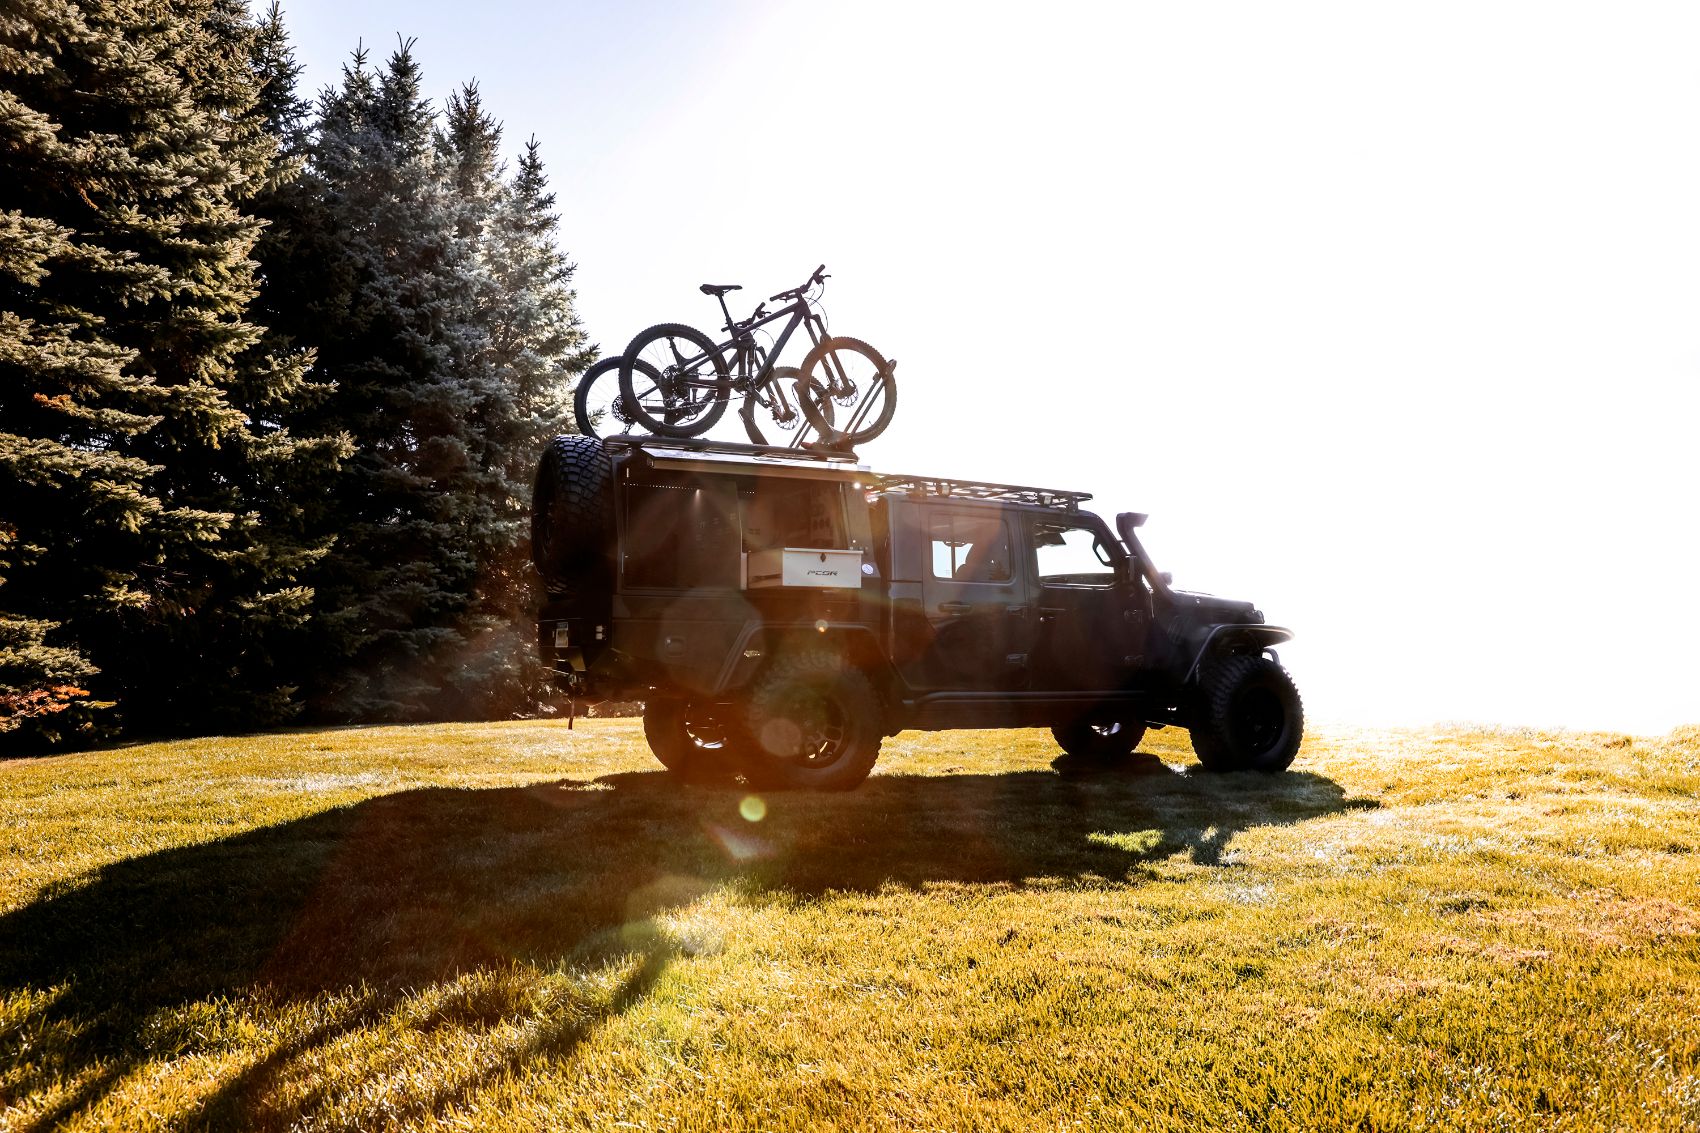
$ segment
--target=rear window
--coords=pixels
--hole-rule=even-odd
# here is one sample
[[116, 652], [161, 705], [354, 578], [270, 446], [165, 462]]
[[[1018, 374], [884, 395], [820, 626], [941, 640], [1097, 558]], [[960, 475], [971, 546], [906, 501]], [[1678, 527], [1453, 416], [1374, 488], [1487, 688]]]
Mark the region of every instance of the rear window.
[[644, 481], [624, 486], [623, 580], [626, 588], [677, 590], [737, 588], [740, 552], [785, 547], [848, 549], [845, 486], [840, 483], [792, 479], [673, 474], [652, 471]]

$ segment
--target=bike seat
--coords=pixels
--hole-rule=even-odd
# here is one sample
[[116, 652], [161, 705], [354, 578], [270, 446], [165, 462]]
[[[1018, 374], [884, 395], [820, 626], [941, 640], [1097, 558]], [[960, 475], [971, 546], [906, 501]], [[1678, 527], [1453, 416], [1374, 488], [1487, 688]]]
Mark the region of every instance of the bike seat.
[[703, 294], [719, 297], [729, 292], [741, 289], [741, 285], [726, 285], [704, 284], [700, 286], [700, 290]]

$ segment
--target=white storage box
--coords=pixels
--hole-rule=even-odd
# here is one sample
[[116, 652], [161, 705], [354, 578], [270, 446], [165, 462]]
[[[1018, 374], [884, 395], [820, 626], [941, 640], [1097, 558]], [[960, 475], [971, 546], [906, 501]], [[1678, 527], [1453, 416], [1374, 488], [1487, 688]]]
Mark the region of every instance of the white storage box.
[[857, 550], [795, 548], [773, 548], [749, 553], [746, 557], [746, 587], [750, 589], [785, 587], [820, 588], [860, 588], [862, 580], [863, 551]]

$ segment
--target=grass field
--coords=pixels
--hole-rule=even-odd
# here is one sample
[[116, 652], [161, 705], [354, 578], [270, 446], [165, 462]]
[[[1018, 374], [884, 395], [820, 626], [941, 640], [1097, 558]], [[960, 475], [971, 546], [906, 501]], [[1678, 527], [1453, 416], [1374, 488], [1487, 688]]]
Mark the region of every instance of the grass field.
[[628, 1129], [1695, 1129], [1700, 1112], [1700, 728], [1658, 739], [1503, 731], [1323, 732], [1309, 740], [1294, 772], [1278, 778], [1201, 775], [1180, 732], [1154, 732], [1131, 761], [1109, 771], [1069, 765], [1041, 732], [908, 733], [890, 740], [874, 779], [849, 796], [766, 795], [674, 783], [651, 763], [634, 720], [332, 730], [139, 746], [0, 764], [0, 1129]]

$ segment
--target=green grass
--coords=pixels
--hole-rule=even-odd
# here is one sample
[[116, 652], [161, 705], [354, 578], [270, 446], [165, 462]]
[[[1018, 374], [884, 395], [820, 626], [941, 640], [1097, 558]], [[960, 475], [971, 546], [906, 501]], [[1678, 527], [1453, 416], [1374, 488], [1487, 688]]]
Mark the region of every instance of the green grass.
[[653, 766], [634, 720], [321, 731], [138, 746], [0, 765], [0, 1129], [776, 1129], [833, 1126], [898, 1129], [1680, 1129], [1700, 1123], [1700, 728], [1658, 739], [1503, 731], [1325, 732], [1309, 740], [1294, 773], [1276, 778], [1200, 775], [1181, 732], [1154, 732], [1133, 760], [1109, 772], [1068, 765], [1040, 732], [907, 733], [890, 741], [874, 778], [850, 796], [766, 795], [675, 783]]

